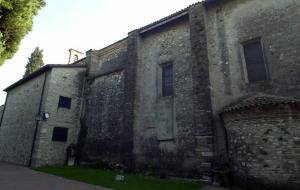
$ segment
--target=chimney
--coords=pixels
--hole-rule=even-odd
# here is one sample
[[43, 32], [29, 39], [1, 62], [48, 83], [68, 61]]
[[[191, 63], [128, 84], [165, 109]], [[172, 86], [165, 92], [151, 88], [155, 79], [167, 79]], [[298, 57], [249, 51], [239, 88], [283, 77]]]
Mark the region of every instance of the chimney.
[[71, 64], [83, 58], [84, 57], [84, 53], [81, 52], [77, 50], [71, 48], [70, 50], [69, 48], [69, 57], [68, 64]]

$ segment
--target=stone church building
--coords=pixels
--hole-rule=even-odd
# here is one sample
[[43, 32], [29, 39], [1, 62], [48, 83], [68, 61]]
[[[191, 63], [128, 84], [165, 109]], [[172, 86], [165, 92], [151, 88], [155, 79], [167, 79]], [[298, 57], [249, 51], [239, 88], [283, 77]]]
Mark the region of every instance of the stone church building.
[[105, 163], [120, 166], [132, 171], [163, 168], [171, 175], [193, 177], [199, 177], [209, 175], [217, 162], [228, 160], [228, 164], [236, 179], [254, 179], [285, 184], [299, 184], [300, 178], [300, 38], [300, 0], [207, 0], [192, 5], [167, 17], [136, 30], [129, 32], [127, 37], [103, 49], [87, 51], [85, 56], [80, 52], [70, 49], [69, 65], [47, 65], [37, 71], [6, 88], [7, 96], [2, 118], [0, 122], [0, 160], [32, 167], [62, 164], [66, 162], [66, 149], [71, 143], [76, 145], [80, 162]]

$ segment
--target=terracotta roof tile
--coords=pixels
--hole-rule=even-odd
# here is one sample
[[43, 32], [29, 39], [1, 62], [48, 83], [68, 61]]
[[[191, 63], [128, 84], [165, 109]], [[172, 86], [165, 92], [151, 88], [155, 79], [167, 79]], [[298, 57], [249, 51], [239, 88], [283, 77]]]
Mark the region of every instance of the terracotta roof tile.
[[228, 112], [236, 110], [248, 109], [252, 107], [262, 107], [268, 105], [288, 104], [300, 103], [300, 100], [292, 97], [287, 97], [279, 96], [264, 94], [259, 94], [247, 98], [243, 98], [243, 99], [236, 102], [230, 105], [225, 107], [222, 111], [222, 113], [224, 112]]
[[189, 9], [189, 7], [194, 6], [200, 4], [202, 4], [202, 1], [198, 1], [200, 2], [196, 2], [183, 9], [180, 10], [170, 15], [153, 22], [149, 24], [138, 29], [136, 30], [139, 30], [141, 34], [142, 33], [145, 31], [152, 30], [152, 29], [157, 27], [158, 26], [162, 26], [158, 24], [161, 24], [159, 23], [165, 24], [163, 23], [169, 20], [173, 20], [171, 19], [174, 18], [176, 19], [177, 15], [178, 16], [180, 17], [185, 15], [185, 13], [187, 13]]

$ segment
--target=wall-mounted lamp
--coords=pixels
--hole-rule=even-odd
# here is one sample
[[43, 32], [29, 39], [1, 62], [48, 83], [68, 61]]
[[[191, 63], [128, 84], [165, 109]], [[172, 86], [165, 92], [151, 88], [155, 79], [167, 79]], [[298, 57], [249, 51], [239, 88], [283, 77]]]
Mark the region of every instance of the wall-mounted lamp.
[[44, 121], [45, 120], [48, 119], [50, 117], [49, 113], [43, 113], [42, 117]]

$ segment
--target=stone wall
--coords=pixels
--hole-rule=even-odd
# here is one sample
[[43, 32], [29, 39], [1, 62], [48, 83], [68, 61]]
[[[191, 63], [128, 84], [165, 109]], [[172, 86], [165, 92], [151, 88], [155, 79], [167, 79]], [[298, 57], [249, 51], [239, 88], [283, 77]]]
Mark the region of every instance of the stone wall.
[[199, 160], [198, 169], [203, 173], [211, 170], [211, 162], [213, 158], [214, 154], [214, 134], [213, 121], [211, 101], [211, 87], [209, 79], [210, 74], [209, 71], [209, 64], [207, 48], [207, 33], [205, 23], [205, 11], [203, 6], [200, 2], [189, 7], [189, 15], [191, 50], [192, 77], [193, 79], [193, 116], [194, 134], [196, 138], [196, 155]]
[[[210, 113], [210, 97], [207, 78], [208, 74], [208, 66], [206, 50], [206, 40], [205, 31], [203, 34], [204, 22], [201, 6], [195, 7], [185, 16], [161, 27], [140, 35], [138, 43], [138, 56], [135, 101], [134, 136], [134, 152], [138, 168], [149, 167], [154, 167], [170, 171], [173, 175], [190, 176], [196, 177], [200, 173], [206, 170], [210, 167], [209, 161], [212, 155], [211, 121]], [[174, 96], [162, 96], [162, 66], [166, 64], [172, 64], [173, 68], [173, 74]], [[198, 82], [202, 76], [205, 80]], [[204, 42], [199, 44], [196, 45], [197, 42]], [[191, 26], [191, 22], [196, 25]]]
[[124, 76], [123, 72], [117, 72], [94, 79], [92, 83], [88, 87], [89, 92], [86, 98], [86, 107], [85, 124], [87, 128], [85, 143], [83, 150], [84, 154], [84, 158], [93, 161], [104, 161], [121, 164], [123, 159], [122, 155], [123, 151], [123, 137], [126, 132], [123, 127], [124, 91]]
[[[286, 95], [300, 98], [299, 62], [300, 58], [297, 51], [300, 47], [299, 29], [300, 2], [296, 0], [242, 0], [216, 1], [203, 9], [202, 4], [198, 3], [161, 20], [129, 33], [128, 37], [100, 50], [88, 50], [87, 57], [73, 64], [87, 65], [86, 73], [84, 68], [58, 68], [48, 72], [45, 87], [45, 94], [42, 100], [42, 112], [50, 113], [50, 119], [39, 122], [37, 141], [35, 146], [33, 166], [64, 163], [66, 147], [71, 143], [76, 143], [77, 135], [82, 161], [109, 162], [109, 164], [120, 164], [132, 169], [135, 164], [139, 170], [153, 168], [167, 170], [174, 175], [196, 177], [210, 171], [212, 160], [215, 152], [226, 158], [226, 132], [219, 114], [223, 107], [243, 97], [262, 92], [275, 95]], [[225, 125], [229, 131], [230, 155], [237, 174], [263, 179], [268, 179], [271, 174], [288, 181], [294, 181], [299, 179], [295, 168], [299, 170], [298, 161], [293, 160], [298, 156], [299, 149], [293, 145], [298, 145], [298, 118], [295, 107], [280, 107], [273, 110], [268, 108], [251, 112], [244, 111], [225, 115]], [[0, 158], [24, 165], [28, 164], [28, 154], [38, 111], [38, 100], [30, 97], [39, 97], [43, 80], [41, 75], [10, 91], [7, 100], [9, 107], [5, 113], [0, 132]], [[268, 81], [249, 83], [241, 49], [242, 43], [258, 37], [262, 39], [264, 53], [268, 75]], [[174, 92], [173, 96], [162, 97], [162, 66], [166, 64], [172, 64]], [[52, 133], [55, 126], [69, 128], [69, 137], [67, 143], [51, 142]], [[68, 110], [57, 107], [59, 95], [72, 98], [72, 108]], [[282, 158], [283, 162], [277, 162], [274, 158], [286, 153]], [[266, 175], [258, 173], [260, 168], [266, 169]], [[275, 125], [273, 131], [268, 130], [271, 125]], [[18, 143], [9, 146], [16, 138]], [[246, 114], [251, 114], [256, 116], [246, 118]], [[289, 136], [294, 129], [296, 136]], [[297, 156], [289, 156], [292, 151]], [[267, 148], [274, 151], [268, 153]]]
[[[85, 111], [83, 122], [84, 129], [82, 133], [84, 137], [82, 151], [82, 157], [84, 161], [103, 162], [101, 161], [122, 164], [132, 168], [135, 164], [139, 170], [146, 165], [156, 164], [160, 161], [168, 162], [170, 169], [180, 175], [198, 174], [209, 170], [211, 158], [213, 154], [212, 146], [212, 119], [211, 114], [210, 91], [208, 77], [208, 63], [206, 47], [206, 37], [203, 10], [200, 3], [185, 10], [179, 18], [153, 29], [147, 30], [147, 26], [141, 29], [130, 32], [128, 37], [100, 50], [91, 50], [87, 52], [86, 62], [88, 66], [88, 72], [85, 96]], [[162, 64], [171, 63], [174, 69], [174, 96], [162, 97]]]
[[4, 105], [1, 105], [0, 108], [0, 124], [1, 126], [1, 121], [4, 110]]
[[[49, 81], [46, 85], [47, 87], [44, 95], [41, 113], [49, 113], [50, 118], [39, 122], [39, 128], [35, 145], [35, 150], [33, 156], [33, 161], [32, 166], [36, 167], [46, 165], [61, 165], [65, 163], [66, 159], [66, 148], [71, 144], [76, 144], [80, 125], [80, 115], [83, 91], [83, 85], [86, 68], [52, 68], [51, 73], [49, 76]], [[63, 127], [68, 128], [68, 135], [67, 142], [52, 141], [53, 127]], [[69, 109], [58, 107], [59, 96], [62, 96], [71, 98], [71, 108]]]
[[[165, 157], [165, 155], [160, 156], [160, 149], [165, 149], [165, 151], [176, 154], [177, 152], [177, 144], [183, 144], [188, 143], [188, 135], [192, 126], [192, 119], [186, 119], [192, 115], [192, 102], [183, 101], [187, 96], [192, 97], [192, 81], [191, 72], [190, 55], [189, 26], [186, 19], [170, 26], [140, 37], [138, 54], [139, 60], [137, 67], [137, 76], [134, 127], [134, 152], [137, 159], [138, 165], [144, 165], [157, 164], [155, 159], [159, 159], [161, 157]], [[174, 75], [174, 96], [162, 97], [161, 75], [162, 71], [161, 66], [169, 62], [173, 65]], [[186, 135], [181, 133], [181, 142], [178, 138], [178, 130], [183, 130], [182, 124], [185, 120], [189, 121], [184, 123], [187, 130]], [[180, 121], [177, 120], [176, 112], [181, 112]], [[176, 102], [184, 102], [181, 108]], [[179, 111], [184, 109], [185, 112]]]
[[87, 56], [85, 60], [85, 61], [88, 66], [88, 77], [91, 78], [99, 77], [99, 76], [107, 74], [124, 68], [127, 50], [127, 40], [123, 39], [107, 47], [100, 50], [90, 50], [87, 52]]
[[[283, 189], [292, 189], [299, 186], [300, 178], [300, 112], [299, 105], [284, 105], [272, 106], [251, 108], [244, 110], [238, 110], [223, 114], [224, 123], [227, 130], [230, 162], [234, 173], [236, 183], [244, 187], [250, 188], [250, 186], [262, 184], [274, 185]], [[292, 188], [292, 184], [296, 185]]]
[[132, 152], [132, 149], [128, 149], [126, 146], [128, 140], [132, 138], [132, 134], [128, 135], [129, 131], [124, 127], [125, 119], [124, 114], [125, 110], [130, 108], [124, 106], [125, 100], [125, 94], [124, 92], [125, 84], [124, 80], [125, 76], [124, 71], [127, 61], [127, 41], [124, 39], [99, 51], [91, 50], [87, 53], [87, 63], [89, 67], [85, 92], [85, 111], [82, 122], [82, 130], [81, 134], [83, 139], [81, 141], [82, 146], [81, 159], [86, 161], [97, 162], [101, 162], [109, 164], [114, 164], [125, 165], [127, 157], [126, 154]]
[[41, 95], [45, 78], [45, 73], [35, 78], [28, 81], [22, 85], [15, 88], [9, 91], [7, 95], [6, 105], [5, 111], [0, 129], [0, 160], [3, 161], [23, 165], [28, 166], [30, 158], [31, 150], [36, 123], [36, 119], [39, 114], [39, 106], [41, 98]]
[[[224, 1], [211, 5], [206, 8], [206, 28], [208, 39], [208, 49], [210, 78], [212, 98], [212, 105], [215, 118], [216, 136], [219, 140], [216, 147], [219, 152], [225, 149], [224, 131], [221, 126], [217, 113], [225, 106], [238, 99], [243, 96], [259, 92], [264, 92], [270, 94], [284, 95], [300, 97], [299, 82], [298, 76], [300, 69], [299, 63], [300, 59], [297, 49], [300, 49], [300, 36], [297, 34], [300, 29], [299, 19], [300, 13], [300, 2], [297, 0], [267, 0], [263, 1], [259, 0], [245, 0], [241, 1], [236, 0]], [[259, 37], [262, 39], [263, 47], [268, 73], [268, 80], [254, 83], [248, 83], [245, 71], [245, 66], [243, 62], [243, 55], [241, 49], [241, 44], [246, 41], [253, 39]]]

